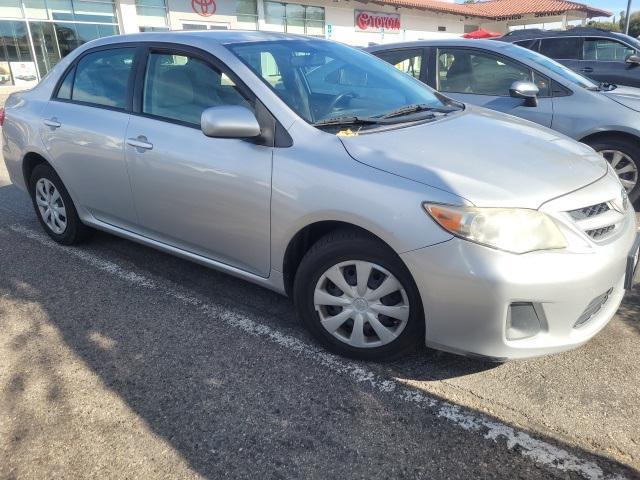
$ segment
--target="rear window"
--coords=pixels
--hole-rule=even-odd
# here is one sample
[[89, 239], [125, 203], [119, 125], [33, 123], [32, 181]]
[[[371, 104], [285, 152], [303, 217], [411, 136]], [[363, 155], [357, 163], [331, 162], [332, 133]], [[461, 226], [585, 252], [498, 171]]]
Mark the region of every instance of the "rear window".
[[540, 49], [540, 53], [554, 59], [580, 59], [580, 53], [581, 39], [577, 37], [564, 37], [562, 38], [549, 38], [541, 40]]

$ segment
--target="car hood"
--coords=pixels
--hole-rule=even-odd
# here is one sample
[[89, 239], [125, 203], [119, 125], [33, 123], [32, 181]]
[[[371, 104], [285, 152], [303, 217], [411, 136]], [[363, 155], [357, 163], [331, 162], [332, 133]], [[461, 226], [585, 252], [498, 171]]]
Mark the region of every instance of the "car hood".
[[477, 107], [467, 106], [464, 112], [451, 114], [440, 120], [414, 126], [361, 135], [339, 137], [350, 155], [359, 162], [460, 196], [478, 206], [537, 208], [545, 202], [594, 182], [606, 174], [607, 162], [590, 148], [558, 133], [521, 119]]
[[612, 100], [635, 111], [640, 111], [640, 89], [638, 88], [623, 86], [619, 86], [613, 90], [600, 92], [604, 95], [608, 97]]

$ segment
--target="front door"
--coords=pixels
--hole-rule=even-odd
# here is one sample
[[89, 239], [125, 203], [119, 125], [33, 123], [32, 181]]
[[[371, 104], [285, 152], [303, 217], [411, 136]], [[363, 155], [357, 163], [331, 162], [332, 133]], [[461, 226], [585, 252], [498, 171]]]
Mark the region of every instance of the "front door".
[[622, 85], [628, 85], [636, 87], [640, 86], [640, 67], [636, 64], [626, 63], [625, 61], [628, 56], [637, 54], [636, 50], [615, 40], [603, 38], [584, 38], [584, 54], [583, 59], [580, 63], [579, 71], [588, 76], [597, 82], [604, 82]]
[[[550, 92], [549, 80], [528, 67], [487, 51], [473, 48], [439, 48], [436, 57], [436, 90], [460, 101], [477, 105], [520, 117], [548, 127], [552, 124], [553, 108]], [[537, 107], [526, 106], [524, 100], [510, 97], [509, 89], [515, 81], [533, 81], [540, 89]]]
[[129, 117], [126, 107], [135, 54], [135, 48], [111, 48], [98, 50], [84, 55], [68, 73], [53, 98], [45, 107], [42, 116], [44, 121], [40, 126], [41, 138], [52, 159], [55, 167], [77, 203], [88, 209], [94, 217], [105, 222], [127, 228], [137, 222], [124, 153], [124, 140]]
[[247, 140], [206, 137], [200, 130], [200, 118], [202, 111], [209, 107], [223, 105], [243, 105], [253, 110], [253, 101], [241, 93], [230, 76], [201, 56], [177, 51], [152, 50], [148, 57], [139, 105], [135, 106], [126, 134], [126, 151], [135, 203], [143, 233], [166, 244], [266, 277], [270, 268], [270, 205], [272, 149]]

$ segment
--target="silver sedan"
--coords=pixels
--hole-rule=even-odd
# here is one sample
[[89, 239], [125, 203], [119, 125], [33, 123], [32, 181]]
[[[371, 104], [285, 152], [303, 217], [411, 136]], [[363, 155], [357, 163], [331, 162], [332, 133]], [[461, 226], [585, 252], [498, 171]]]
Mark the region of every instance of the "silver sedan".
[[455, 352], [504, 359], [541, 355], [580, 346], [609, 322], [633, 281], [638, 249], [635, 215], [617, 175], [599, 154], [565, 136], [523, 120], [451, 100], [368, 54], [337, 43], [311, 38], [252, 32], [176, 32], [112, 37], [87, 43], [64, 58], [36, 88], [9, 96], [3, 115], [4, 159], [13, 182], [29, 193], [42, 226], [55, 241], [68, 246], [89, 238], [94, 229], [106, 231], [235, 275], [293, 297], [301, 321], [320, 342], [337, 353], [368, 359], [398, 355], [423, 344]]

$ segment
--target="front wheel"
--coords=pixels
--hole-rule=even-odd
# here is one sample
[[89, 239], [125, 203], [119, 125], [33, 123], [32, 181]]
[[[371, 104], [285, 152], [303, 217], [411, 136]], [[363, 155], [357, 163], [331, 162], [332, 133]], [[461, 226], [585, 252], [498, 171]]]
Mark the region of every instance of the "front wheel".
[[634, 202], [640, 198], [640, 184], [639, 180], [640, 164], [640, 147], [632, 141], [622, 138], [606, 138], [592, 142], [588, 144], [604, 157], [610, 164], [617, 174], [631, 201]]
[[294, 287], [294, 299], [299, 316], [310, 332], [325, 346], [336, 353], [365, 360], [375, 360], [396, 357], [408, 352], [424, 342], [424, 317], [420, 297], [410, 273], [399, 257], [384, 244], [359, 232], [346, 230], [331, 233], [319, 240], [304, 257], [296, 275]]

